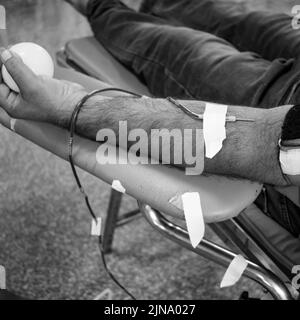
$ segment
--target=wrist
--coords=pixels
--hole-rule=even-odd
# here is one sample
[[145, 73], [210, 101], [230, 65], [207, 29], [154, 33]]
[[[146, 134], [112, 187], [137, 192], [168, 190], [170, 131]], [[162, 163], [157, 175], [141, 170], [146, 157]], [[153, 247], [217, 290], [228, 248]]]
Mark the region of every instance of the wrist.
[[94, 141], [97, 133], [100, 128], [102, 121], [102, 112], [108, 108], [107, 101], [112, 99], [112, 98], [100, 95], [88, 96], [91, 95], [85, 92], [80, 98], [75, 100], [72, 104], [72, 108], [65, 108], [63, 112], [60, 117], [60, 121], [59, 125], [69, 129], [72, 116], [73, 113], [78, 106], [80, 109], [78, 113], [75, 130], [77, 134], [81, 135]]
[[66, 100], [60, 107], [54, 110], [53, 111], [49, 117], [49, 122], [64, 128], [68, 128], [71, 118], [73, 112], [76, 106], [87, 94], [88, 93], [83, 91], [73, 95], [67, 99]]

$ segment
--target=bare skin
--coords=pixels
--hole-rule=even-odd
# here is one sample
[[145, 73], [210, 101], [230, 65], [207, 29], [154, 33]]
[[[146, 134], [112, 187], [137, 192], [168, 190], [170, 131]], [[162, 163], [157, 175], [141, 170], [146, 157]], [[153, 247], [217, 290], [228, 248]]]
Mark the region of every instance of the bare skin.
[[[283, 186], [290, 185], [282, 174], [278, 158], [278, 141], [281, 135], [281, 128], [286, 114], [291, 106], [286, 106], [270, 109], [264, 109], [230, 106], [228, 111], [229, 115], [235, 115], [241, 118], [253, 119], [255, 122], [236, 122], [227, 124], [227, 138], [221, 151], [212, 159], [205, 159], [205, 172], [227, 175], [250, 179], [270, 184]], [[6, 113], [15, 118], [43, 121], [66, 127], [68, 123], [75, 106], [87, 92], [79, 85], [63, 81], [36, 76], [24, 65], [20, 59], [7, 50], [1, 49], [1, 59], [21, 90], [19, 95], [13, 92], [0, 80], [0, 105], [3, 109], [0, 114], [0, 118]], [[160, 128], [172, 129], [176, 128], [180, 130], [189, 129], [202, 129], [202, 122], [193, 119], [181, 112], [164, 99], [135, 99], [123, 96], [111, 98], [95, 97], [89, 100], [85, 105], [78, 119], [78, 133], [85, 137], [95, 140], [96, 134], [100, 128], [109, 128], [117, 133], [119, 120], [127, 120], [129, 129], [142, 128], [148, 132], [152, 129]], [[206, 104], [200, 101], [182, 101], [191, 109], [199, 113], [203, 113]], [[197, 147], [193, 143], [193, 150]], [[296, 180], [295, 184], [300, 185]]]

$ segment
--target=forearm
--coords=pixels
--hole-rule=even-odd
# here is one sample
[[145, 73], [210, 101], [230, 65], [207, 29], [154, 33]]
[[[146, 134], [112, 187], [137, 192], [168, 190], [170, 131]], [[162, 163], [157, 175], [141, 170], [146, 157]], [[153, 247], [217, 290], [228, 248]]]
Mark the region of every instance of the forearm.
[[[267, 110], [243, 107], [229, 106], [227, 115], [234, 115], [240, 118], [254, 119], [254, 122], [235, 122], [226, 124], [226, 131], [227, 137], [220, 152], [212, 159], [205, 158], [205, 172], [240, 177], [276, 185], [286, 185], [287, 181], [283, 177], [278, 159], [278, 141], [281, 135], [281, 129], [284, 118], [290, 107], [286, 106]], [[94, 140], [98, 131], [104, 128], [112, 129], [118, 138], [119, 121], [127, 121], [128, 131], [135, 129], [144, 129], [150, 138], [152, 129], [180, 129], [183, 133], [183, 129], [201, 129], [203, 123], [193, 119], [175, 107], [166, 100], [162, 99], [137, 99], [121, 97], [99, 101], [96, 96], [86, 104], [79, 115], [77, 126], [77, 132], [82, 135]], [[181, 101], [190, 109], [201, 114], [205, 112], [205, 103], [198, 101]], [[59, 124], [66, 127], [68, 117], [63, 117]], [[192, 149], [196, 150], [197, 141], [192, 139]], [[187, 166], [183, 161], [182, 167]], [[148, 141], [150, 147], [151, 141]]]

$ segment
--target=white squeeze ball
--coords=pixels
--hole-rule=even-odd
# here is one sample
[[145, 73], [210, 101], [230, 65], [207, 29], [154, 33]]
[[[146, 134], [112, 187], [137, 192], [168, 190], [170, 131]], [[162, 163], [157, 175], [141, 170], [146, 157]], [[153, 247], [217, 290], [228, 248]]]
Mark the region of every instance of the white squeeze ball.
[[[42, 75], [46, 76], [53, 77], [54, 73], [54, 64], [52, 59], [49, 53], [42, 47], [34, 43], [28, 42], [25, 42], [16, 44], [10, 48], [10, 51], [17, 53], [25, 64], [37, 75]], [[3, 80], [10, 89], [14, 91], [19, 93], [20, 91], [17, 85], [8, 72], [5, 66], [3, 64], [2, 69], [2, 74]]]

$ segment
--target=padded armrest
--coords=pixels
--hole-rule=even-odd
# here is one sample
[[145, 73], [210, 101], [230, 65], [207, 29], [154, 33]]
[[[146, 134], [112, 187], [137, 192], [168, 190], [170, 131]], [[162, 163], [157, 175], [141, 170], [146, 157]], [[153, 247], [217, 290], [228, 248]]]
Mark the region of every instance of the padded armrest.
[[[98, 164], [96, 160], [96, 152], [99, 146], [99, 143], [76, 136], [74, 148], [74, 161], [77, 166], [110, 184], [116, 179], [120, 181], [127, 191], [127, 193], [136, 199], [151, 206], [156, 209], [173, 216], [183, 218], [183, 212], [168, 202], [174, 196], [189, 192], [199, 192], [201, 199], [204, 216], [206, 222], [213, 222], [225, 220], [236, 216], [254, 201], [261, 190], [261, 185], [245, 180], [232, 179], [220, 176], [186, 176], [184, 172], [177, 169], [159, 165], [117, 165], [108, 164], [102, 165]], [[69, 138], [69, 133], [65, 130], [49, 124], [23, 120], [16, 120], [15, 129], [18, 134], [47, 150], [66, 160], [68, 159], [67, 150], [67, 146]], [[11, 119], [7, 116], [3, 124], [9, 128]]]
[[[174, 196], [189, 192], [199, 192], [204, 216], [206, 222], [215, 222], [229, 219], [237, 215], [255, 200], [261, 190], [261, 185], [245, 180], [241, 180], [218, 176], [186, 176], [184, 171], [160, 165], [113, 165], [109, 164], [101, 165], [96, 162], [96, 154], [99, 144], [81, 137], [76, 137], [74, 148], [74, 162], [79, 167], [111, 185], [113, 180], [119, 180], [125, 188], [128, 194], [140, 201], [147, 204], [160, 211], [173, 216], [183, 218], [183, 212], [168, 202]], [[111, 83], [116, 86], [128, 89], [143, 94], [143, 85], [111, 56], [102, 47], [94, 38], [84, 38], [69, 42], [66, 48], [67, 57], [79, 64], [80, 68], [91, 74]], [[66, 160], [68, 159], [67, 148], [69, 133], [65, 130], [49, 124], [22, 120], [16, 120], [15, 130], [18, 134], [47, 150]], [[6, 118], [3, 124], [8, 127], [10, 126], [10, 119]]]
[[[77, 69], [86, 73], [86, 74], [116, 86], [144, 95], [150, 95], [146, 87], [140, 83], [138, 79], [116, 60], [94, 37], [86, 37], [69, 41], [63, 50], [58, 55], [58, 61], [63, 66], [70, 66], [70, 64]], [[277, 188], [277, 190], [286, 196], [298, 206], [300, 207], [300, 188], [296, 187], [291, 187], [287, 188]]]
[[123, 89], [129, 90], [142, 95], [151, 96], [147, 87], [140, 82], [135, 75], [134, 75], [129, 71], [114, 58], [110, 54], [94, 37], [86, 37], [69, 41], [66, 45], [64, 51], [67, 61], [75, 67], [77, 66], [79, 70], [84, 72], [90, 76]]
[[[183, 212], [168, 201], [175, 196], [188, 192], [199, 192], [204, 216], [206, 222], [215, 222], [229, 219], [239, 214], [256, 199], [261, 189], [261, 185], [245, 180], [232, 179], [220, 176], [186, 176], [184, 171], [160, 165], [115, 165], [109, 164], [101, 165], [96, 162], [96, 153], [99, 143], [76, 136], [74, 147], [74, 162], [79, 167], [111, 185], [113, 180], [119, 180], [125, 188], [128, 194], [140, 201], [147, 204], [160, 211], [173, 216], [183, 218]], [[143, 85], [111, 56], [93, 37], [70, 41], [66, 48], [67, 57], [75, 62], [88, 73], [119, 87], [125, 88], [143, 94], [148, 94]], [[66, 130], [49, 124], [22, 120], [17, 120], [15, 124], [15, 130], [18, 134], [47, 150], [66, 160], [68, 160], [67, 149], [69, 134]], [[3, 117], [3, 125], [10, 128], [10, 120], [8, 116]]]

